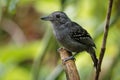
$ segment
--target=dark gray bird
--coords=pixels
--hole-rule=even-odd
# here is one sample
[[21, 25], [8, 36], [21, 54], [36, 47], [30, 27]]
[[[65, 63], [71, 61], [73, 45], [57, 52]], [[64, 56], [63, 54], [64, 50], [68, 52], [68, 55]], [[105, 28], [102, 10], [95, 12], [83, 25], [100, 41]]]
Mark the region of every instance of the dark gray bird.
[[94, 48], [96, 48], [95, 44], [93, 40], [86, 30], [83, 28], [78, 24], [70, 20], [67, 15], [63, 12], [59, 11], [55, 11], [57, 12], [54, 12], [51, 14], [45, 17], [40, 18], [43, 20], [49, 21], [53, 24], [53, 28], [54, 34], [57, 39], [61, 45], [62, 45], [69, 51], [78, 53], [83, 51], [87, 51], [91, 56], [92, 59], [94, 63], [94, 65], [97, 69], [97, 64], [98, 60], [97, 60]]

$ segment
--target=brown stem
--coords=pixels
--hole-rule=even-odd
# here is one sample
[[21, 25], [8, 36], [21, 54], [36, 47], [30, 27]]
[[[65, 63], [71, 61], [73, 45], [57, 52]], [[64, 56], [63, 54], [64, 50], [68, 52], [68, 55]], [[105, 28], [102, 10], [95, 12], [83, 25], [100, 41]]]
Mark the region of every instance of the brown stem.
[[68, 80], [80, 80], [80, 78], [75, 64], [75, 61], [73, 60], [63, 61], [66, 59], [71, 56], [72, 56], [72, 53], [69, 52], [63, 48], [60, 48], [58, 51], [60, 55], [62, 61], [63, 67], [65, 71], [67, 79]]
[[109, 25], [111, 13], [113, 0], [109, 0], [109, 5], [107, 13], [106, 22], [106, 24], [104, 28], [104, 33], [102, 45], [100, 53], [99, 62], [98, 60], [98, 65], [96, 73], [95, 80], [98, 80], [99, 78], [99, 76], [100, 74], [102, 61], [105, 53], [106, 47], [106, 43], [109, 29]]

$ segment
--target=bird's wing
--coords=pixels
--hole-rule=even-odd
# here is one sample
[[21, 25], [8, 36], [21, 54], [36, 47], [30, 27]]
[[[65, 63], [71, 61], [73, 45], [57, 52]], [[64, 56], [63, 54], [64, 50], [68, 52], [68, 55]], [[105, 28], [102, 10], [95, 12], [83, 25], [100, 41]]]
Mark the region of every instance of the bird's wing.
[[70, 36], [73, 40], [86, 45], [89, 46], [91, 46], [96, 47], [94, 43], [94, 42], [89, 34], [86, 30], [76, 23], [74, 22], [72, 22], [72, 23], [69, 28], [70, 28]]

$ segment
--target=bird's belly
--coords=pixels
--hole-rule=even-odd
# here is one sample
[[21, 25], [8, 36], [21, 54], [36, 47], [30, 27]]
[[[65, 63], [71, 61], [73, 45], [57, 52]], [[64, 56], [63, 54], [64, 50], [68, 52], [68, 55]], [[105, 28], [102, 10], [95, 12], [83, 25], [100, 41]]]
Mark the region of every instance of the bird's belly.
[[85, 50], [86, 50], [86, 45], [84, 45], [75, 41], [73, 41], [70, 37], [66, 36], [62, 36], [59, 38], [57, 38], [60, 44], [70, 51], [73, 52], [81, 52]]

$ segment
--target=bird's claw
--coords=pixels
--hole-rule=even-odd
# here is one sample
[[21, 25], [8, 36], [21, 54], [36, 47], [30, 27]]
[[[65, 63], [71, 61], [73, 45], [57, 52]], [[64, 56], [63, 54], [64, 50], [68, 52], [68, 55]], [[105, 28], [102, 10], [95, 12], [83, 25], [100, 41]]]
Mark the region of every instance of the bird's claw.
[[65, 62], [69, 60], [75, 60], [73, 61], [77, 60], [73, 57], [75, 56], [71, 56], [69, 57], [64, 59], [63, 61]]

